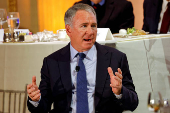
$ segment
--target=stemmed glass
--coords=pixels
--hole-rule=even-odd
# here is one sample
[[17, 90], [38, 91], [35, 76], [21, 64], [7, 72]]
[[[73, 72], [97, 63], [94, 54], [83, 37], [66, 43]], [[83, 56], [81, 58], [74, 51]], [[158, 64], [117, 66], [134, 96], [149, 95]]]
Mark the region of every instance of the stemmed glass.
[[161, 92], [150, 92], [148, 96], [148, 107], [149, 111], [151, 111], [157, 113], [159, 110], [161, 106], [162, 108], [163, 103], [161, 94], [159, 93]]
[[13, 32], [14, 29], [18, 29], [19, 27], [20, 21], [19, 12], [9, 12], [7, 17], [8, 21], [8, 26]]
[[7, 14], [5, 9], [0, 8], [0, 29], [4, 28], [3, 27], [3, 25], [6, 21], [7, 23]]

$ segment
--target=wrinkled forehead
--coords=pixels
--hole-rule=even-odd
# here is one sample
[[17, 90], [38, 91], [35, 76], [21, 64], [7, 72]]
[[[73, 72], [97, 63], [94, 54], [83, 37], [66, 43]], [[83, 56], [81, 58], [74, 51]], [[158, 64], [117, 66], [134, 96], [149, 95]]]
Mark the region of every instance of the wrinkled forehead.
[[78, 10], [75, 14], [72, 21], [78, 21], [78, 19], [84, 19], [89, 17], [93, 17], [90, 19], [95, 19], [93, 20], [97, 21], [96, 17], [97, 16], [93, 14], [95, 13], [84, 10]]

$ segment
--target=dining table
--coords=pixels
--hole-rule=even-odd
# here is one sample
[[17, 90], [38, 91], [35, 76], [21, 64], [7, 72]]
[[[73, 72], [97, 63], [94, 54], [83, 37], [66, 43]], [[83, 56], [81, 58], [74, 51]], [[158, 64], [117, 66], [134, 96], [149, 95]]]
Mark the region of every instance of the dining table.
[[[163, 98], [170, 99], [170, 34], [148, 34], [150, 35], [133, 36], [129, 36], [125, 38], [117, 37], [114, 38], [115, 41], [110, 40], [104, 41], [99, 41], [100, 44], [115, 48], [121, 51], [127, 55], [128, 62], [135, 89], [138, 95], [139, 100], [139, 104], [137, 108], [133, 113], [150, 113], [147, 107], [147, 100], [149, 92], [154, 91], [160, 91]], [[41, 78], [40, 72], [42, 65], [44, 57], [45, 57], [67, 45], [70, 41], [54, 41], [52, 42], [44, 42], [22, 43], [0, 43], [0, 89], [11, 90], [23, 90], [25, 85], [26, 84], [30, 84], [32, 81], [32, 76], [36, 76], [36, 81], [37, 85], [39, 85]], [[124, 111], [124, 113], [132, 113], [129, 111]], [[0, 103], [2, 99], [0, 94]], [[28, 109], [26, 113], [29, 113]]]

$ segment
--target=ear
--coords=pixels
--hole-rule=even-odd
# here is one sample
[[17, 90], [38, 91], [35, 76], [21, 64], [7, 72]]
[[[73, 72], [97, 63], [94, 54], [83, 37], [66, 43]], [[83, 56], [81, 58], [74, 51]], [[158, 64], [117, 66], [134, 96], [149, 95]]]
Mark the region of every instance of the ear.
[[66, 32], [69, 37], [70, 37], [71, 33], [71, 26], [67, 24], [68, 25], [65, 25]]

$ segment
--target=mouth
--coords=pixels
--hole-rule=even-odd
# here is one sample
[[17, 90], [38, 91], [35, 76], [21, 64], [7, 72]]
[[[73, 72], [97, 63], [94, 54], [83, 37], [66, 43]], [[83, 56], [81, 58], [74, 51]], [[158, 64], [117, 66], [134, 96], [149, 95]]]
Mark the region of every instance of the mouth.
[[83, 39], [84, 41], [89, 42], [93, 39]]

